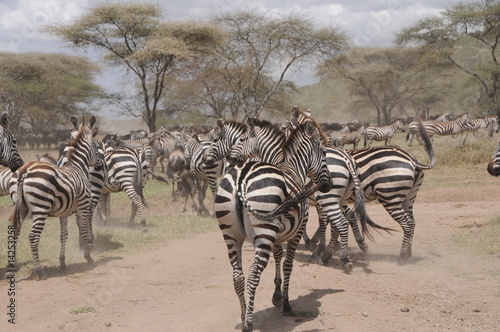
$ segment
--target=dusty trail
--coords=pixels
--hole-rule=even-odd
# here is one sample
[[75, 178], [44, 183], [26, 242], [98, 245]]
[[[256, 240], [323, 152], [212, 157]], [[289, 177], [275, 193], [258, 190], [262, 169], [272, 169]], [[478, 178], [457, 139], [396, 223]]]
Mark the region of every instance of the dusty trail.
[[[255, 331], [497, 331], [500, 320], [500, 256], [478, 256], [456, 245], [455, 237], [470, 234], [493, 215], [500, 213], [499, 186], [486, 188], [472, 187], [465, 194], [462, 190], [438, 189], [420, 193], [415, 209], [417, 222], [412, 262], [401, 267], [396, 264], [402, 237], [401, 233], [390, 236], [376, 235], [376, 243], [370, 242], [370, 262], [365, 261], [352, 238], [350, 248], [355, 267], [351, 275], [343, 274], [337, 256], [325, 267], [309, 261], [310, 253], [301, 247], [297, 252], [290, 292], [293, 307], [301, 318], [283, 317], [280, 309], [274, 308], [271, 303], [273, 272], [273, 262], [265, 270], [257, 292]], [[48, 279], [42, 282], [31, 279], [18, 280], [16, 299], [16, 325], [7, 324], [6, 306], [7, 282], [0, 280], [1, 331], [232, 331], [241, 329], [238, 301], [232, 286], [231, 271], [220, 232], [210, 232], [187, 239], [171, 241], [150, 250], [124, 255], [112, 251], [98, 259], [95, 266], [89, 268], [84, 262], [69, 265], [67, 274], [59, 274], [55, 266], [47, 268]], [[374, 220], [383, 225], [397, 226], [379, 205], [370, 204], [367, 209]], [[245, 269], [249, 266], [252, 248], [248, 243], [245, 247]], [[311, 208], [312, 216], [308, 229], [311, 234], [316, 224], [315, 210]], [[94, 312], [82, 312], [91, 307]]]

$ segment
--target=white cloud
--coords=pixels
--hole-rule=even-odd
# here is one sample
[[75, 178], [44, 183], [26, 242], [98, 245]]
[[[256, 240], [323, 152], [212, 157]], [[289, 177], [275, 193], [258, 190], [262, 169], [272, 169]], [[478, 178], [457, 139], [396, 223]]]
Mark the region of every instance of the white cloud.
[[3, 36], [0, 40], [0, 45], [1, 49], [15, 52], [20, 51], [29, 51], [32, 46], [36, 48], [38, 44], [50, 39], [52, 37], [39, 31], [44, 25], [67, 22], [72, 19], [82, 14], [83, 6], [87, 4], [87, 0], [78, 1], [50, 0], [18, 0], [16, 9], [2, 4], [0, 8], [0, 35]]

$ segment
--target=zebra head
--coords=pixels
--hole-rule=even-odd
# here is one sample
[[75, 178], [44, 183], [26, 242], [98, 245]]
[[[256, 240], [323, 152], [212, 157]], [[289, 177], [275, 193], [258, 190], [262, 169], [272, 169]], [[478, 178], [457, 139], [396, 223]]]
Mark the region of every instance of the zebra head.
[[71, 163], [78, 164], [80, 168], [86, 172], [88, 172], [89, 166], [98, 169], [103, 166], [104, 161], [99, 157], [98, 150], [98, 144], [94, 139], [98, 132], [98, 127], [94, 127], [96, 120], [93, 115], [89, 122], [89, 126], [85, 125], [84, 119], [80, 127], [75, 117], [70, 118], [75, 128], [78, 127], [77, 135], [72, 140], [68, 148], [65, 158], [60, 159], [59, 163], [63, 162], [66, 164]]
[[7, 112], [3, 112], [0, 118], [0, 164], [9, 167], [13, 173], [24, 163], [17, 149], [16, 140], [15, 136], [10, 133], [8, 129], [8, 125], [9, 119]]
[[225, 139], [226, 133], [225, 126], [226, 122], [222, 119], [217, 119], [217, 127], [213, 131], [211, 139], [212, 143], [210, 145], [206, 150], [203, 156], [203, 162], [207, 165], [213, 165], [217, 161], [222, 160], [224, 156], [228, 149], [227, 144]]
[[212, 143], [205, 153], [204, 158], [205, 165], [211, 165], [227, 156], [232, 146], [247, 132], [247, 126], [241, 122], [233, 121], [226, 121], [220, 118], [217, 122], [217, 126], [214, 131], [214, 135], [212, 138]]
[[497, 177], [500, 175], [500, 142], [499, 144], [491, 157], [487, 166], [487, 170], [490, 175]]
[[316, 122], [311, 119], [308, 119], [294, 131], [299, 133], [303, 136], [302, 143], [297, 151], [300, 151], [299, 154], [307, 162], [308, 168], [307, 172], [310, 179], [318, 186], [318, 190], [323, 193], [326, 193], [330, 191], [332, 187], [332, 178], [327, 166], [326, 156], [326, 152], [322, 143], [322, 136], [321, 129], [318, 127]]
[[405, 132], [405, 129], [404, 124], [402, 120], [403, 119], [397, 119], [395, 122], [396, 127], [395, 127], [397, 131], [398, 129], [401, 130], [403, 132]]
[[233, 165], [251, 158], [257, 156], [258, 150], [260, 127], [255, 126], [254, 118], [249, 118], [248, 121], [249, 125], [245, 134], [241, 135], [240, 137], [232, 147], [226, 156], [226, 160]]

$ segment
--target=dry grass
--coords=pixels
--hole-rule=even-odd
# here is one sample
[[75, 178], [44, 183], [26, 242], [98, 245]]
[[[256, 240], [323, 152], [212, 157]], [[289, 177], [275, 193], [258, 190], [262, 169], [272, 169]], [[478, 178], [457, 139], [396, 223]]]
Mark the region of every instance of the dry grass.
[[[94, 257], [114, 255], [115, 252], [131, 252], [144, 249], [164, 243], [170, 239], [189, 236], [195, 233], [217, 230], [217, 221], [213, 218], [200, 218], [194, 213], [179, 213], [183, 204], [171, 202], [171, 186], [151, 180], [146, 187], [145, 194], [149, 207], [146, 213], [148, 228], [126, 226], [131, 208], [129, 199], [122, 193], [112, 194], [112, 217], [105, 226], [94, 222], [95, 240]], [[497, 144], [496, 138], [492, 140], [469, 137], [465, 145], [461, 146], [458, 140], [450, 137], [436, 137], [433, 142], [438, 162], [432, 172], [426, 172], [426, 188], [431, 190], [435, 187], [465, 187], [464, 178], [470, 180], [466, 183], [482, 184], [475, 174], [485, 171], [486, 165]], [[464, 239], [459, 239], [457, 244], [472, 246], [481, 253], [492, 254], [500, 254], [500, 216], [474, 230], [475, 236]], [[59, 266], [59, 222], [54, 218], [50, 218], [42, 234], [39, 250], [42, 265]], [[0, 267], [6, 266], [7, 238], [7, 219], [10, 214], [11, 204], [9, 197], [0, 197], [0, 210], [3, 215], [0, 222], [1, 235], [0, 240]], [[25, 221], [18, 246], [18, 261], [22, 274], [30, 274], [31, 256], [28, 240], [30, 221]], [[69, 237], [66, 256], [67, 263], [84, 262], [83, 254], [78, 247], [76, 224], [71, 217], [69, 225]], [[422, 147], [416, 143], [412, 148], [407, 146], [404, 133], [398, 133], [391, 143], [404, 147], [413, 153], [424, 163], [430, 162]], [[35, 160], [35, 153], [42, 154], [48, 151], [37, 151], [23, 150], [21, 153], [25, 161]], [[213, 204], [211, 194], [209, 193], [207, 207]], [[56, 151], [49, 151], [53, 157], [57, 156]]]

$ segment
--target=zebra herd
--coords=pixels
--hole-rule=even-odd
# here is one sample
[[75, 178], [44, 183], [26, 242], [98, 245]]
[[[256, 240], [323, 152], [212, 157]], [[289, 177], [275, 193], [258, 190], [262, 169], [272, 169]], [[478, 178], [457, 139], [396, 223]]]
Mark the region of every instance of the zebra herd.
[[[396, 130], [405, 131], [400, 119], [387, 126], [361, 128], [367, 147], [350, 150], [341, 149], [353, 136], [357, 144], [361, 139], [360, 134], [336, 135], [337, 148], [325, 133], [310, 112], [294, 108], [288, 121], [282, 126], [263, 120], [250, 118], [247, 123], [219, 120], [208, 138], [195, 135], [184, 137], [170, 133], [156, 134], [151, 137], [109, 140], [98, 134], [95, 117], [91, 118], [88, 125], [72, 120], [73, 128], [69, 145], [65, 147], [57, 165], [40, 160], [24, 163], [17, 150], [15, 137], [7, 131], [8, 117], [4, 112], [0, 118], [1, 165], [9, 167], [0, 171], [0, 194], [10, 194], [13, 204], [11, 220], [17, 241], [23, 220], [29, 216], [33, 220], [29, 237], [34, 271], [39, 280], [48, 277], [39, 264], [38, 245], [47, 217], [59, 217], [61, 228], [60, 269], [65, 270], [65, 249], [68, 216], [75, 214], [81, 246], [88, 264], [92, 264], [91, 250], [93, 242], [92, 220], [94, 214], [105, 220], [109, 215], [109, 193], [123, 190], [132, 202], [131, 224], [137, 212], [145, 225], [144, 208], [146, 204], [143, 191], [148, 175], [159, 179], [152, 166], [157, 159], [168, 158], [167, 172], [177, 160], [183, 160], [182, 166], [174, 172], [179, 181], [186, 167], [191, 171], [196, 210], [199, 217], [210, 213], [204, 202], [206, 189], [210, 187], [214, 200], [214, 213], [225, 242], [233, 277], [234, 288], [240, 303], [243, 331], [253, 331], [255, 296], [262, 273], [268, 264], [272, 253], [275, 263], [273, 305], [282, 307], [284, 316], [294, 316], [289, 300], [289, 288], [295, 253], [302, 238], [309, 244], [319, 242], [311, 257], [327, 263], [338, 239], [340, 243], [339, 255], [346, 274], [352, 270], [348, 249], [348, 233], [350, 228], [361, 250], [367, 252], [366, 237], [370, 238], [372, 230], [395, 231], [372, 221], [365, 209], [365, 201], [378, 201], [404, 231], [398, 262], [403, 265], [411, 256], [415, 224], [413, 206], [424, 177], [424, 171], [434, 168], [436, 160], [431, 140], [432, 135], [455, 135], [465, 131], [475, 132], [499, 123], [493, 118], [470, 120], [466, 114], [447, 122], [417, 120], [408, 127], [409, 145], [413, 137], [419, 137], [430, 160], [430, 164], [424, 164], [402, 147], [388, 145]], [[245, 240], [250, 240], [254, 248], [253, 262], [246, 279], [242, 267], [242, 247]], [[311, 239], [305, 233], [311, 201], [318, 211], [318, 229]], [[494, 176], [500, 176], [500, 144], [488, 164], [487, 171]], [[370, 147], [371, 142], [383, 140], [387, 145]], [[326, 245], [326, 230], [329, 224], [331, 231], [330, 242]]]

